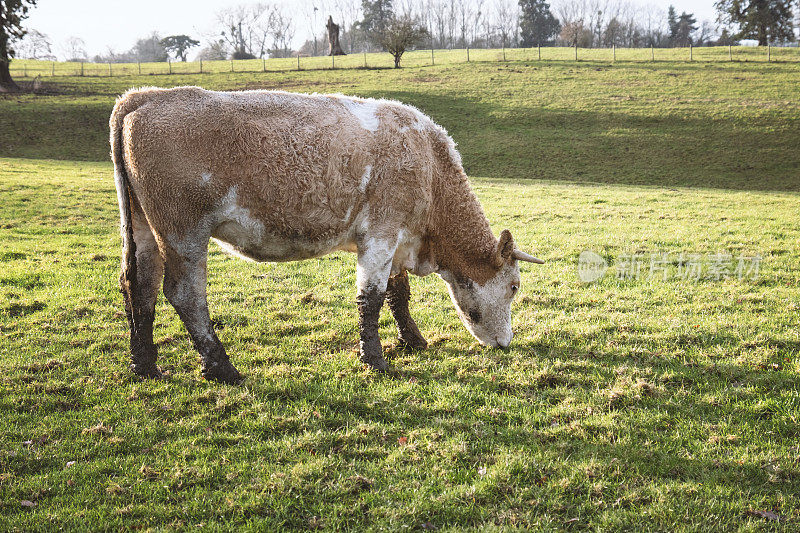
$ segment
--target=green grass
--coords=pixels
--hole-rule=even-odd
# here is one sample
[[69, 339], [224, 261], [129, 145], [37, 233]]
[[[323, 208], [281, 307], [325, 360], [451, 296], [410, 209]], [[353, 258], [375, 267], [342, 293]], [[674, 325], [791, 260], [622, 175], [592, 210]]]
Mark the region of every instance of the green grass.
[[[51, 94], [0, 98], [0, 522], [1, 530], [187, 528], [403, 530], [522, 529], [745, 531], [796, 530], [800, 521], [800, 390], [797, 380], [800, 350], [800, 212], [798, 206], [798, 66], [786, 64], [485, 63], [390, 70], [61, 79]], [[393, 321], [384, 311], [380, 331], [395, 371], [377, 376], [358, 364], [353, 255], [340, 254], [300, 263], [256, 265], [228, 257], [211, 245], [209, 301], [222, 340], [247, 381], [237, 388], [201, 381], [198, 359], [175, 312], [161, 299], [157, 308], [156, 337], [167, 379], [140, 383], [127, 372], [126, 326], [116, 283], [119, 261], [118, 213], [108, 157], [106, 122], [115, 94], [132, 85], [186, 83], [216, 88], [269, 87], [393, 97], [417, 105], [451, 130], [495, 231], [508, 227], [522, 247], [548, 260], [544, 266], [523, 265], [523, 287], [514, 307], [515, 340], [508, 352], [480, 348], [460, 324], [440, 280], [412, 278], [412, 312], [433, 347], [412, 355], [395, 349]], [[612, 271], [597, 284], [583, 285], [576, 276], [578, 253], [592, 249], [614, 262], [626, 253], [760, 254], [764, 258], [759, 278], [692, 281], [669, 279], [618, 280]]]

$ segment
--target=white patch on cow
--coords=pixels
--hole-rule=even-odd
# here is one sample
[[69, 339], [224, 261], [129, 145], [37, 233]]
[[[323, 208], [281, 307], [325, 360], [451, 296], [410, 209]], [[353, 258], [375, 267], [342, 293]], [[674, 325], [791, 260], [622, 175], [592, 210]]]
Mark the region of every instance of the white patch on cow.
[[359, 187], [359, 189], [362, 193], [365, 192], [370, 181], [371, 175], [372, 165], [366, 165], [364, 173], [363, 173]]
[[349, 221], [351, 214], [352, 214], [353, 206], [350, 206], [347, 211], [343, 219], [345, 222]]
[[377, 288], [380, 292], [385, 292], [392, 267], [393, 260], [397, 246], [397, 240], [383, 237], [367, 237], [359, 248], [357, 262], [357, 287], [359, 292], [364, 292], [369, 287]]
[[373, 132], [377, 130], [379, 126], [379, 119], [377, 115], [378, 106], [378, 102], [373, 100], [359, 100], [343, 97], [340, 101], [358, 120], [361, 126], [365, 129]]
[[237, 202], [237, 189], [235, 185], [229, 189], [225, 197], [221, 201], [217, 213], [218, 220], [224, 222], [234, 222], [242, 229], [249, 239], [254, 239], [259, 240], [263, 237], [264, 231], [264, 226], [262, 222], [251, 215], [249, 209], [239, 206]]
[[214, 215], [214, 222], [213, 236], [223, 248], [235, 255], [252, 260], [253, 258], [246, 254], [245, 251], [259, 249], [263, 244], [265, 233], [264, 223], [252, 216], [249, 210], [237, 204], [237, 189], [234, 185], [229, 190], [225, 197], [221, 200]]
[[209, 172], [205, 172], [201, 174], [201, 180], [203, 184], [208, 184], [212, 178], [212, 174]]
[[120, 231], [123, 239], [127, 238], [126, 234], [127, 232], [127, 212], [130, 208], [128, 204], [127, 192], [124, 188], [123, 177], [119, 171], [115, 170], [114, 175], [117, 193], [120, 215]]
[[394, 255], [391, 274], [396, 275], [405, 270], [416, 274], [419, 268], [418, 252], [421, 245], [421, 239], [416, 235], [410, 233], [402, 228], [398, 233], [398, 245]]

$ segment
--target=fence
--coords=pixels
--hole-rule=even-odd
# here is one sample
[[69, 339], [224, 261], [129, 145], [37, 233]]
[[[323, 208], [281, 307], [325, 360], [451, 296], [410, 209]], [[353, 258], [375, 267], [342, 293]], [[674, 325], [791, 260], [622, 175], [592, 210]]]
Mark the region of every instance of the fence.
[[[530, 48], [425, 50], [408, 51], [403, 55], [402, 66], [415, 67], [437, 64], [452, 64], [472, 62], [529, 61], [655, 62], [800, 62], [800, 50], [796, 47], [727, 47], [651, 48], [615, 48], [541, 47]], [[96, 63], [58, 62], [34, 60], [14, 60], [11, 64], [11, 75], [18, 78], [69, 76], [116, 76], [259, 72], [305, 70], [372, 68], [392, 68], [394, 59], [387, 53], [354, 53], [344, 56], [325, 56], [238, 60], [148, 63]]]

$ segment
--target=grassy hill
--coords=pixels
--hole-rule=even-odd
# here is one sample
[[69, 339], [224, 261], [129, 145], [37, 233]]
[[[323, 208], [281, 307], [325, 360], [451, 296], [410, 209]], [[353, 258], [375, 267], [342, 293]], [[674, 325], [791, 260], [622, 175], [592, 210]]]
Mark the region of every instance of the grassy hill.
[[[41, 94], [0, 98], [0, 530], [152, 528], [390, 530], [536, 529], [714, 531], [796, 530], [800, 521], [800, 386], [800, 278], [798, 64], [575, 62], [456, 63], [396, 70], [352, 70], [46, 79]], [[127, 371], [127, 330], [116, 285], [119, 260], [118, 216], [107, 143], [107, 120], [115, 95], [132, 86], [181, 84], [220, 89], [275, 88], [396, 98], [417, 106], [451, 131], [496, 233], [508, 227], [522, 247], [548, 260], [543, 266], [523, 266], [522, 290], [514, 306], [515, 339], [509, 351], [481, 349], [459, 323], [442, 283], [434, 276], [412, 280], [412, 311], [432, 347], [423, 353], [399, 352], [390, 315], [381, 314], [381, 335], [395, 370], [375, 376], [358, 363], [353, 256], [342, 254], [298, 263], [253, 265], [210, 249], [209, 302], [221, 339], [247, 381], [237, 388], [202, 382], [197, 357], [175, 312], [161, 299], [157, 307], [156, 338], [166, 379], [139, 383]], [[575, 270], [581, 250], [597, 251], [612, 265], [604, 279], [582, 284]], [[702, 258], [703, 279], [679, 278], [680, 254]], [[735, 276], [736, 257], [763, 257], [758, 275]], [[627, 254], [642, 261], [639, 277], [618, 279]], [[731, 255], [730, 273], [716, 280], [710, 267], [718, 254]], [[668, 257], [651, 276], [651, 259]]]
[[214, 89], [280, 88], [296, 91], [336, 92], [391, 98], [414, 104], [447, 128], [459, 144], [470, 175], [612, 183], [731, 188], [750, 190], [800, 190], [800, 169], [797, 156], [800, 134], [800, 63], [707, 63], [483, 62], [425, 66], [400, 70], [327, 70], [256, 73], [213, 73], [198, 75], [123, 76], [108, 78], [55, 77], [51, 86], [45, 78], [43, 90], [57, 94], [0, 99], [0, 114], [5, 125], [0, 131], [0, 156], [102, 161], [108, 160], [107, 121], [114, 97], [133, 85], [169, 86], [195, 84]]

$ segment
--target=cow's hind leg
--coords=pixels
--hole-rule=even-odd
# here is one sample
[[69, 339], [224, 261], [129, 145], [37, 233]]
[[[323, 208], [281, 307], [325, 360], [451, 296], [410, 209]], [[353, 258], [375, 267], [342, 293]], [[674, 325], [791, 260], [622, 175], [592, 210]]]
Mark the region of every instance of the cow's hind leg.
[[409, 308], [410, 294], [410, 287], [407, 271], [402, 271], [401, 273], [389, 278], [387, 287], [386, 298], [389, 307], [398, 327], [399, 333], [399, 340], [401, 347], [405, 347], [415, 349], [423, 349], [427, 348], [427, 342], [422, 335], [410, 314]]
[[156, 240], [143, 212], [134, 199], [131, 206], [131, 219], [135, 249], [135, 264], [124, 264], [120, 280], [120, 284], [125, 304], [125, 309], [131, 332], [131, 370], [136, 374], [143, 377], [159, 377], [161, 373], [156, 364], [157, 350], [153, 340], [153, 327], [155, 307], [158, 292], [163, 275], [164, 265]]
[[167, 299], [173, 306], [189, 332], [192, 342], [202, 359], [202, 375], [207, 379], [228, 383], [238, 383], [242, 379], [240, 374], [232, 365], [224, 347], [218, 338], [211, 323], [206, 295], [207, 274], [206, 273], [208, 237], [192, 242], [185, 242], [177, 249], [170, 247], [165, 247], [166, 269], [164, 283], [164, 292]]
[[358, 293], [356, 298], [359, 313], [360, 355], [361, 360], [379, 371], [384, 371], [389, 367], [383, 355], [379, 334], [379, 316], [386, 294], [388, 280], [395, 251], [397, 246], [396, 240], [369, 239], [358, 247], [357, 276]]

